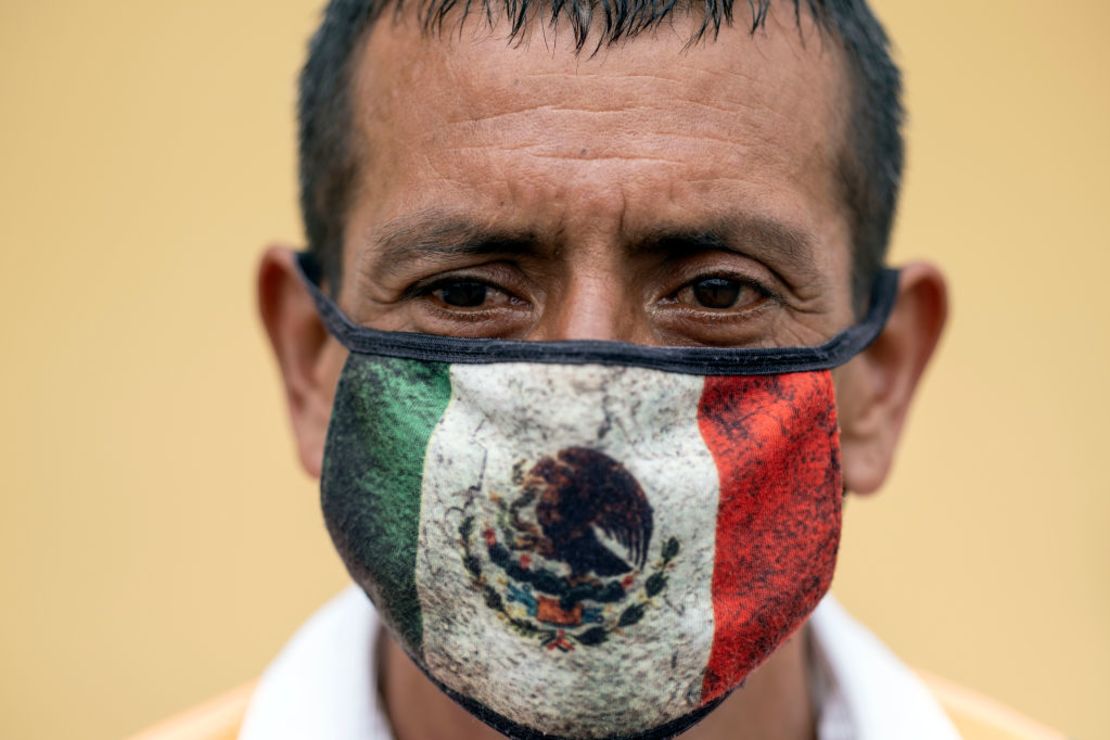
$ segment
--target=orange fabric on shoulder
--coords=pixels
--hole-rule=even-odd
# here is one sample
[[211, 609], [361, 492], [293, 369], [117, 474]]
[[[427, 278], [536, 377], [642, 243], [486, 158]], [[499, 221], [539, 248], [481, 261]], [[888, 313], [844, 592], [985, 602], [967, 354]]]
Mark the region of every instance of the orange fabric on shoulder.
[[1021, 714], [1015, 710], [995, 700], [943, 678], [921, 671], [916, 671], [917, 675], [926, 685], [965, 740], [1064, 740], [1064, 734], [1041, 724]]
[[243, 720], [257, 681], [252, 681], [171, 718], [134, 736], [129, 740], [235, 740], [238, 736]]

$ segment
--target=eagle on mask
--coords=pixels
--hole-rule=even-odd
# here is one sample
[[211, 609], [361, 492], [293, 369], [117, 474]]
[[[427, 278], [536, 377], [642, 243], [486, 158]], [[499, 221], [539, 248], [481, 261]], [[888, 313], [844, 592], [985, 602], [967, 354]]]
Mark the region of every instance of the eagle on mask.
[[[548, 559], [566, 563], [571, 571], [570, 580], [575, 583], [590, 580], [590, 576], [609, 577], [621, 575], [644, 567], [653, 530], [653, 511], [640, 485], [624, 466], [604, 453], [584, 447], [571, 447], [539, 460], [525, 476], [523, 483], [527, 499], [535, 501], [535, 524], [514, 518], [516, 527], [525, 532], [536, 553]], [[619, 556], [598, 537], [599, 532], [621, 547], [623, 553]]]

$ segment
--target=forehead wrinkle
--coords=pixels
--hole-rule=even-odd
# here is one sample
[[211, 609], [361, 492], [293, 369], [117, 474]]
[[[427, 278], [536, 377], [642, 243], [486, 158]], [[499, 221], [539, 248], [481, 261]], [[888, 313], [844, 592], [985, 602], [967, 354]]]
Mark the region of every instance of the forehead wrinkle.
[[[627, 117], [637, 106], [675, 111], [676, 106], [694, 108], [733, 119], [740, 110], [755, 108], [777, 119], [773, 129], [791, 129], [828, 141], [828, 129], [799, 118], [795, 106], [813, 96], [806, 84], [821, 80], [831, 92], [841, 69], [828, 61], [823, 44], [812, 50], [791, 40], [799, 35], [793, 21], [779, 24], [773, 11], [767, 21], [775, 30], [753, 36], [738, 28], [724, 29], [716, 41], [683, 50], [676, 45], [673, 58], [660, 56], [655, 37], [631, 40], [589, 59], [521, 47], [503, 48], [496, 37], [466, 40], [448, 35], [430, 38], [408, 23], [379, 24], [371, 31], [375, 41], [363, 49], [363, 62], [371, 60], [378, 73], [370, 75], [362, 62], [355, 76], [362, 78], [359, 93], [365, 123], [370, 108], [402, 114], [401, 131], [376, 130], [377, 135], [387, 134], [391, 144], [420, 145], [410, 134], [436, 131], [448, 124], [488, 124], [541, 113], [614, 113]], [[424, 89], [435, 96], [435, 104], [399, 110], [393, 103]], [[784, 57], [817, 56], [800, 72], [767, 61]], [[413, 44], [420, 44], [421, 64], [409, 64]], [[506, 53], [522, 57], [519, 64], [506, 64]], [[843, 97], [834, 93], [822, 101], [828, 104]], [[713, 133], [703, 125], [697, 126], [699, 135]], [[736, 131], [741, 140], [754, 132]], [[683, 124], [698, 123], [699, 115]], [[586, 129], [595, 121], [583, 122]]]

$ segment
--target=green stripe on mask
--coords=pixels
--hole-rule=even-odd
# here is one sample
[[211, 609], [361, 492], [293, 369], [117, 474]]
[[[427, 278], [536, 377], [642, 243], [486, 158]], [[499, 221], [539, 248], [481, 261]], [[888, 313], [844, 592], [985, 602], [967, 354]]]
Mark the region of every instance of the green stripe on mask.
[[[422, 622], [414, 575], [416, 564], [425, 451], [434, 428], [451, 398], [449, 365], [351, 354], [340, 378], [328, 434], [321, 489], [324, 514], [331, 536], [356, 581], [370, 587], [369, 595], [413, 655], [422, 651]], [[373, 564], [373, 578], [363, 571], [361, 564]]]

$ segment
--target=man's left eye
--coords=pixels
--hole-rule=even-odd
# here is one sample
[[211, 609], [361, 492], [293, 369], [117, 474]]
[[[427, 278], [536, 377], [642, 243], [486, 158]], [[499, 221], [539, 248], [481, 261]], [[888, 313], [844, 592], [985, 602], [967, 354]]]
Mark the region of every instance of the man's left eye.
[[680, 303], [701, 309], [722, 310], [744, 308], [759, 302], [765, 295], [759, 288], [745, 281], [721, 276], [699, 278], [679, 291], [676, 297]]
[[491, 288], [484, 283], [473, 281], [453, 281], [439, 286], [431, 292], [434, 296], [447, 306], [459, 308], [474, 308], [481, 307], [486, 301]]
[[724, 309], [733, 307], [740, 296], [741, 286], [738, 282], [724, 278], [710, 278], [696, 282], [692, 287], [693, 294], [699, 305], [707, 308]]

